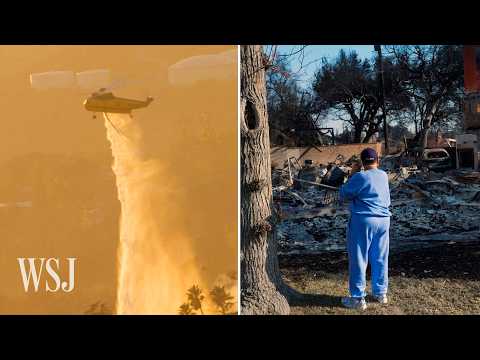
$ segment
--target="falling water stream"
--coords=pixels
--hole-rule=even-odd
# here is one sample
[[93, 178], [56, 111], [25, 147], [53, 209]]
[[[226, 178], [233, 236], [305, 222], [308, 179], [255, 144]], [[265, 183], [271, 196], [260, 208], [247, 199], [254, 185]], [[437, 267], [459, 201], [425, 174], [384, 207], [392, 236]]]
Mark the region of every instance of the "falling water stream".
[[179, 215], [181, 209], [175, 207], [175, 198], [179, 191], [172, 182], [159, 159], [145, 159], [142, 150], [142, 132], [138, 120], [127, 114], [104, 114], [107, 137], [111, 145], [112, 154], [114, 159], [113, 168], [116, 178], [118, 197], [121, 204], [119, 258], [117, 301], [116, 312], [120, 314], [176, 314], [179, 306], [184, 301], [186, 290], [195, 283], [204, 288], [188, 235], [183, 232]]

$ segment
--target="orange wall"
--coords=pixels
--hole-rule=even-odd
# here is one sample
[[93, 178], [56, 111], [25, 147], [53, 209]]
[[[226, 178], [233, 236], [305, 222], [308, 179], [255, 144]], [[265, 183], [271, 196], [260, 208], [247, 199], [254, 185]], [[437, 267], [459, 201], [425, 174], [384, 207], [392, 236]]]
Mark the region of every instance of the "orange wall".
[[475, 92], [480, 91], [480, 70], [479, 65], [477, 61], [477, 57], [480, 57], [480, 47], [476, 46], [472, 46], [464, 45], [464, 86], [467, 92]]

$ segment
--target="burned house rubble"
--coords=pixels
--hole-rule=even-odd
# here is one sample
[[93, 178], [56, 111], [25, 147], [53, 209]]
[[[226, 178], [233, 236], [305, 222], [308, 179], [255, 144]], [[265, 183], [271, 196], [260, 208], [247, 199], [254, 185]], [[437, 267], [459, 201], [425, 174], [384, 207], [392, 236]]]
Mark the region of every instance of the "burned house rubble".
[[[423, 168], [419, 169], [415, 164], [405, 163], [398, 166], [390, 166], [388, 157], [380, 166], [388, 173], [390, 183], [392, 222], [390, 233], [390, 246], [392, 251], [398, 251], [444, 243], [450, 244], [464, 242], [480, 241], [480, 222], [476, 220], [480, 218], [480, 172], [469, 170], [449, 170], [442, 172], [436, 172]], [[327, 165], [315, 164], [307, 160], [302, 166], [292, 158], [287, 161], [283, 169], [272, 170], [273, 196], [275, 207], [281, 219], [276, 229], [280, 254], [311, 253], [346, 249], [346, 229], [349, 216], [348, 204], [340, 204], [338, 200], [338, 189], [348, 178], [354, 158], [347, 160], [338, 157], [335, 162]]]

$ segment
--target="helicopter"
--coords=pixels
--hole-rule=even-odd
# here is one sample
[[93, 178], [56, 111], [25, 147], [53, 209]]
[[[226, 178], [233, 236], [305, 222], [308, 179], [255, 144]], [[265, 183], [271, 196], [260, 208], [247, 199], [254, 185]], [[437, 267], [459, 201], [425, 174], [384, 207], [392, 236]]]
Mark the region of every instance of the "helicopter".
[[118, 133], [122, 133], [115, 126], [107, 114], [112, 113], [128, 114], [132, 117], [131, 110], [143, 108], [147, 106], [153, 101], [153, 97], [148, 97], [145, 101], [116, 97], [112, 92], [112, 90], [129, 84], [119, 79], [113, 80], [109, 69], [98, 69], [94, 70], [89, 70], [78, 73], [71, 71], [52, 71], [41, 73], [36, 73], [30, 74], [30, 81], [32, 88], [39, 90], [60, 89], [77, 89], [90, 92], [94, 89], [100, 89], [92, 93], [84, 100], [83, 105], [86, 110], [93, 113], [93, 118], [96, 119], [96, 113], [101, 112], [115, 129]]
[[[132, 110], [145, 108], [153, 101], [153, 97], [148, 96], [145, 101], [118, 97], [113, 94], [112, 90], [121, 87], [127, 87], [131, 85], [151, 82], [151, 75], [146, 76], [135, 80], [122, 77], [114, 79], [109, 69], [93, 69], [76, 73], [70, 70], [52, 71], [30, 74], [30, 83], [32, 88], [38, 90], [48, 90], [55, 89], [60, 90], [77, 89], [90, 95], [83, 101], [84, 108], [93, 114], [93, 118], [96, 119], [96, 113], [103, 113], [106, 119], [114, 126], [107, 115], [113, 113], [120, 114], [129, 114], [132, 118]], [[205, 80], [231, 80], [233, 72], [229, 68], [235, 66], [237, 59], [236, 48], [215, 54], [194, 56], [182, 59], [169, 67], [166, 73], [159, 76], [167, 81], [160, 84], [160, 89], [157, 84], [157, 91], [161, 91], [163, 95], [168, 94], [172, 88], [183, 89], [191, 87]]]
[[153, 97], [147, 97], [145, 101], [117, 97], [110, 91], [105, 88], [102, 88], [98, 91], [93, 93], [85, 100], [83, 104], [86, 110], [91, 112], [116, 113], [120, 113], [131, 114], [132, 110], [146, 107], [153, 101]]
[[96, 119], [96, 112], [102, 112], [112, 127], [120, 134], [126, 137], [113, 123], [109, 118], [108, 113], [114, 113], [127, 114], [131, 115], [132, 110], [146, 107], [153, 101], [153, 97], [148, 96], [145, 101], [116, 97], [112, 92], [106, 88], [102, 88], [98, 91], [93, 93], [85, 100], [83, 104], [86, 110], [94, 113], [92, 119]]

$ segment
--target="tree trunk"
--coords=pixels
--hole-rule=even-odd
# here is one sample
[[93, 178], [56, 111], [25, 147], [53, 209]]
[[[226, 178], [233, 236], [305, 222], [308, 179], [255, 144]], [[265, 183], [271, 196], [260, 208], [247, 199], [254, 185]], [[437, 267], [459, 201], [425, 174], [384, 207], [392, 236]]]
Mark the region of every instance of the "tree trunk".
[[366, 136], [363, 138], [362, 143], [366, 144], [369, 143], [369, 142], [371, 138], [374, 134], [375, 133], [369, 133], [367, 132]]
[[428, 143], [429, 127], [423, 127], [421, 131], [420, 132], [420, 144], [422, 152], [426, 147], [427, 149]]
[[432, 105], [430, 110], [423, 120], [422, 123], [422, 128], [420, 132], [420, 143], [422, 150], [422, 151], [427, 147], [428, 143], [428, 137], [431, 126], [432, 128], [433, 120], [438, 109], [439, 101], [440, 100], [436, 100]]
[[273, 209], [272, 197], [269, 130], [266, 103], [265, 72], [262, 60], [262, 47], [257, 45], [241, 46], [241, 117], [240, 121], [241, 139], [241, 277], [241, 314], [289, 314], [290, 308], [286, 298], [288, 291], [281, 278], [278, 264], [277, 251], [277, 240], [275, 236], [275, 224], [277, 218]]
[[361, 143], [361, 134], [364, 126], [356, 125], [354, 127], [354, 132], [353, 143]]
[[378, 126], [375, 124], [370, 123], [369, 127], [366, 132], [366, 134], [363, 140], [362, 139], [362, 143], [369, 143], [370, 140], [373, 135], [378, 132]]

